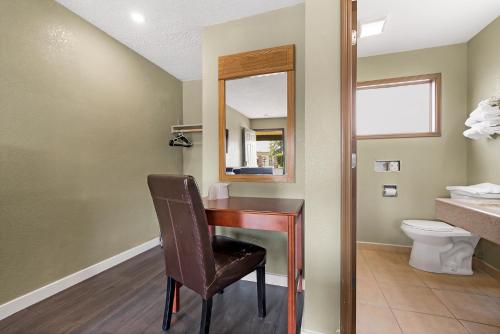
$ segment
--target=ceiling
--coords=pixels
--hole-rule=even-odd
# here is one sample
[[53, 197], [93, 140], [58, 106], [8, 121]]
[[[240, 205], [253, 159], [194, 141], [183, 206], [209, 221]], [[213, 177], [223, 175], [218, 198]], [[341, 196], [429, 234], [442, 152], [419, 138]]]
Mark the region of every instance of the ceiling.
[[[56, 1], [83, 18], [176, 77], [181, 80], [190, 80], [201, 79], [202, 73], [202, 31], [203, 27], [221, 23], [301, 3], [304, 0], [146, 0], [58, 0]], [[131, 12], [136, 12], [142, 14], [145, 20], [141, 25], [131, 19]]]
[[[229, 21], [301, 3], [304, 0], [133, 0], [56, 0], [61, 4], [181, 80], [199, 80], [202, 75], [202, 31], [204, 27]], [[384, 33], [380, 35], [359, 39], [358, 52], [360, 57], [461, 43], [469, 40], [500, 14], [500, 0], [358, 0], [358, 11], [359, 21], [363, 22], [388, 17]], [[130, 19], [133, 11], [142, 14], [145, 20], [141, 25]]]
[[358, 0], [358, 21], [362, 23], [388, 17], [383, 34], [360, 39], [358, 45], [358, 56], [362, 57], [454, 44], [467, 42], [491, 22], [500, 15], [500, 0]]
[[226, 80], [226, 104], [250, 119], [287, 117], [287, 76], [286, 72], [280, 72], [271, 74], [256, 76], [233, 80]]

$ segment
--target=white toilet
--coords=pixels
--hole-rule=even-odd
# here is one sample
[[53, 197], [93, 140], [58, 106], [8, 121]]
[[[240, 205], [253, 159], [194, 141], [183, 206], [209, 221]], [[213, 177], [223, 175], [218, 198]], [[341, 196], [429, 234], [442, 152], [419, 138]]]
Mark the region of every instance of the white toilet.
[[463, 229], [439, 221], [419, 220], [403, 220], [401, 227], [405, 234], [414, 241], [411, 253], [410, 261], [410, 265], [418, 269], [430, 272], [463, 275], [472, 275], [472, 258], [474, 250], [480, 238]]

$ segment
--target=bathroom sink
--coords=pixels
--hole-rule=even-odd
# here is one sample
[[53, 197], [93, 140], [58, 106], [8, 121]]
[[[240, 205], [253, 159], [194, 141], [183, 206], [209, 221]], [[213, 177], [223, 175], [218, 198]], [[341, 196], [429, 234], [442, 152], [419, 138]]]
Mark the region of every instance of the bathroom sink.
[[487, 207], [500, 208], [500, 203], [481, 203], [479, 204], [476, 205]]
[[498, 214], [499, 216], [500, 214], [500, 203], [479, 203], [475, 205], [477, 205], [480, 207]]
[[441, 220], [455, 226], [460, 227], [476, 235], [489, 240], [500, 245], [500, 200], [471, 198], [438, 198], [436, 201], [436, 217]]

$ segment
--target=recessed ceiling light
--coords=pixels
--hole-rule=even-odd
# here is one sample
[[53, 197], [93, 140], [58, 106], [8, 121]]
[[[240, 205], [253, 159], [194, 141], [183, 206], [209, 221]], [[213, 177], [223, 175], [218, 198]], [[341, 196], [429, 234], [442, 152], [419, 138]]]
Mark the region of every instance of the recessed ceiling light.
[[144, 17], [141, 13], [135, 12], [131, 12], [130, 15], [132, 20], [137, 23], [140, 24], [144, 23], [145, 22], [145, 18]]
[[361, 27], [360, 38], [361, 38], [378, 35], [382, 33], [383, 33], [386, 21], [386, 18], [377, 20], [365, 23], [361, 23]]

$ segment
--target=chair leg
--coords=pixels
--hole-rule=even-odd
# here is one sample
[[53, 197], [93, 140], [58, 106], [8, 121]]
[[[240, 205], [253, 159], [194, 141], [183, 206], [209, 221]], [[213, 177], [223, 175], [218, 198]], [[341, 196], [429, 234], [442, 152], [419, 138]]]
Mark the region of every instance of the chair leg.
[[257, 268], [257, 283], [258, 305], [258, 313], [259, 317], [263, 318], [266, 317], [266, 303], [265, 282], [265, 266], [262, 266]]
[[168, 276], [167, 281], [167, 286], [166, 297], [164, 313], [162, 328], [166, 332], [170, 327], [171, 320], [173, 308], [173, 304], [175, 291], [175, 285], [176, 283], [174, 279]]
[[212, 306], [212, 298], [208, 298], [207, 300], [203, 299], [202, 310], [202, 315], [200, 329], [200, 334], [209, 334]]

